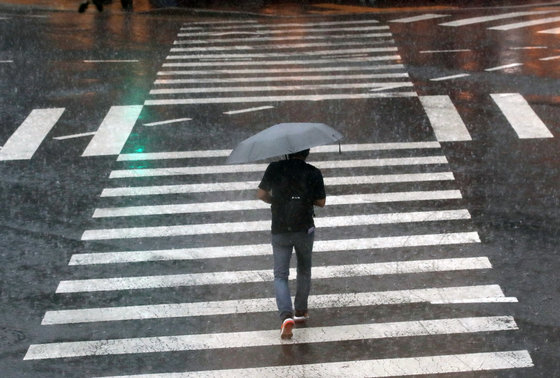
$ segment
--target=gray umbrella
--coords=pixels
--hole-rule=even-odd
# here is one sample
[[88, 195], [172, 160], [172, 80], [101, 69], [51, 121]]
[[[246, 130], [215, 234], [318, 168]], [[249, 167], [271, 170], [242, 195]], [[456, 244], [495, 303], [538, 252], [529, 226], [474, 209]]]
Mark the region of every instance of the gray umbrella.
[[320, 123], [281, 123], [268, 128], [241, 142], [231, 153], [226, 162], [229, 164], [234, 164], [245, 163], [289, 154], [301, 151], [312, 147], [334, 143], [342, 139], [343, 135], [327, 125]]

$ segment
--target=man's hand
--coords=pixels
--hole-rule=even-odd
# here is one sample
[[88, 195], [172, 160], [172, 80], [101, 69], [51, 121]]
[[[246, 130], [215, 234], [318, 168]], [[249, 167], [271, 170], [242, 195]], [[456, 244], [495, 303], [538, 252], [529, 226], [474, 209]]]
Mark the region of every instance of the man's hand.
[[326, 198], [322, 198], [324, 199], [321, 199], [314, 201], [314, 205], [322, 208], [325, 207], [326, 202]]
[[266, 203], [271, 204], [272, 200], [272, 195], [271, 197], [270, 192], [268, 192], [262, 189], [258, 188], [257, 193], [257, 199], [261, 200]]

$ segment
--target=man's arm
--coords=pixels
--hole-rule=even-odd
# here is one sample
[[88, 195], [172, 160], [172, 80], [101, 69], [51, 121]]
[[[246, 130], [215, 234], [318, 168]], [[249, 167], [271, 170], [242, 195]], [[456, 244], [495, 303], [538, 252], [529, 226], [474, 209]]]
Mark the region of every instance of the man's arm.
[[261, 200], [266, 203], [271, 204], [272, 200], [272, 195], [271, 197], [270, 192], [268, 192], [260, 188], [258, 188], [257, 193], [257, 199]]
[[322, 199], [315, 200], [313, 204], [316, 206], [321, 207], [321, 208], [325, 207], [326, 202], [326, 198], [322, 198]]

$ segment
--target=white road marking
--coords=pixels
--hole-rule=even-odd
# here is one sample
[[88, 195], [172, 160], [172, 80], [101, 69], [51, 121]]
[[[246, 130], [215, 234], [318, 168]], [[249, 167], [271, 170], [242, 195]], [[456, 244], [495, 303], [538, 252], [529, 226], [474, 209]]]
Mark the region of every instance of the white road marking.
[[276, 96], [242, 97], [227, 97], [205, 98], [162, 99], [156, 100], [146, 100], [143, 105], [150, 106], [177, 105], [212, 104], [252, 103], [261, 102], [315, 101], [336, 100], [360, 100], [376, 98], [392, 98], [417, 97], [417, 92], [389, 92], [379, 93], [369, 93], [357, 94], [351, 93], [329, 94], [296, 95]]
[[112, 106], [104, 119], [95, 135], [86, 148], [82, 156], [118, 155], [121, 151], [142, 109], [142, 105], [135, 105], [131, 106]]
[[149, 95], [183, 94], [194, 93], [221, 93], [244, 92], [260, 92], [283, 91], [303, 91], [310, 90], [333, 89], [345, 89], [362, 88], [376, 90], [382, 90], [399, 88], [404, 87], [413, 87], [412, 82], [367, 82], [365, 83], [326, 84], [300, 85], [282, 85], [276, 86], [272, 85], [262, 86], [241, 86], [237, 87], [233, 86], [219, 87], [202, 87], [180, 88], [168, 88], [151, 90]]
[[476, 17], [464, 19], [459, 20], [440, 24], [442, 26], [456, 27], [481, 23], [499, 20], [516, 17], [552, 13], [556, 11], [527, 11], [525, 12], [514, 12], [503, 14], [488, 16]]
[[[293, 31], [289, 29], [272, 30], [260, 30], [257, 32], [235, 31], [229, 32], [214, 32], [208, 31], [188, 33], [178, 33], [178, 37], [188, 37], [207, 36], [209, 37], [242, 34], [242, 35], [249, 34], [267, 35], [282, 34], [288, 34]], [[390, 26], [385, 26], [368, 26], [346, 27], [324, 28], [298, 28], [298, 32], [306, 34], [332, 32], [358, 32], [380, 30], [388, 30]]]
[[512, 64], [508, 64], [494, 67], [492, 67], [484, 70], [489, 72], [492, 71], [503, 70], [505, 69], [512, 68], [525, 65], [522, 63], [510, 63]]
[[[255, 190], [260, 181], [240, 181], [238, 182], [230, 182], [195, 184], [180, 184], [156, 186], [123, 187], [111, 188], [106, 188], [101, 192], [101, 197], [135, 196], [148, 195], [179, 194], [180, 193], [199, 193], [236, 191]], [[396, 174], [361, 176], [325, 177], [324, 182], [327, 187], [336, 186], [357, 185], [387, 183], [422, 182], [429, 181], [453, 181], [454, 177], [452, 172], [436, 172], [432, 173]]]
[[[210, 174], [252, 172], [263, 172], [267, 168], [267, 164], [243, 164], [241, 165], [223, 165], [201, 166], [192, 166], [165, 168], [152, 168], [132, 169], [118, 170], [112, 171], [109, 177], [114, 178], [142, 177], [155, 176], [192, 175]], [[364, 159], [348, 160], [320, 161], [314, 161], [311, 163], [320, 169], [332, 169], [366, 167], [395, 166], [432, 164], [447, 164], [447, 160], [445, 156], [439, 155], [434, 156], [395, 158]]]
[[31, 159], [47, 135], [52, 129], [63, 113], [66, 108], [51, 108], [49, 109], [34, 109], [4, 144], [2, 150], [0, 150], [0, 161], [17, 160], [26, 160]]
[[14, 61], [12, 60], [0, 60], [0, 63], [14, 63]]
[[377, 32], [375, 33], [360, 33], [328, 35], [303, 35], [293, 36], [287, 35], [275, 37], [270, 36], [268, 37], [253, 37], [231, 38], [209, 39], [196, 39], [176, 40], [173, 44], [178, 45], [205, 44], [240, 42], [244, 43], [253, 42], [271, 42], [288, 41], [327, 40], [350, 39], [365, 39], [369, 42], [374, 39], [385, 37], [392, 37], [392, 33], [388, 32]]
[[230, 83], [240, 83], [247, 82], [252, 83], [256, 82], [260, 83], [265, 82], [289, 82], [312, 81], [329, 81], [344, 80], [367, 79], [391, 79], [402, 78], [409, 79], [409, 74], [404, 72], [402, 73], [365, 74], [337, 75], [317, 75], [295, 76], [278, 76], [256, 77], [239, 77], [217, 78], [204, 78], [182, 79], [159, 79], [154, 82], [155, 85], [180, 84], [200, 84], [213, 83], [217, 84]]
[[177, 351], [221, 349], [291, 344], [304, 344], [356, 340], [379, 339], [420, 336], [460, 334], [517, 330], [518, 328], [513, 318], [509, 316], [496, 316], [492, 317], [480, 317], [441, 319], [384, 323], [377, 323], [324, 327], [299, 328], [295, 333], [293, 339], [285, 341], [280, 339], [278, 330], [186, 335], [85, 341], [52, 343], [48, 344], [35, 344], [30, 346], [23, 360], [32, 360], [92, 356], [166, 352]]
[[[93, 322], [101, 322], [148, 319], [160, 319], [184, 317], [207, 316], [234, 314], [245, 314], [267, 312], [273, 312], [277, 310], [275, 298], [260, 298], [256, 299], [243, 299], [209, 302], [180, 303], [115, 307], [109, 307], [52, 311], [47, 311], [41, 325], [73, 324]], [[518, 300], [514, 297], [505, 297], [499, 285], [482, 285], [476, 286], [429, 288], [388, 291], [313, 295], [309, 296], [309, 307], [313, 309], [357, 307], [417, 303], [444, 304], [467, 303], [514, 303]]]
[[237, 58], [285, 58], [294, 57], [311, 56], [333, 54], [349, 54], [383, 52], [393, 52], [398, 51], [398, 47], [370, 47], [372, 48], [350, 49], [337, 49], [335, 48], [327, 50], [323, 50], [299, 52], [289, 53], [290, 52], [282, 53], [253, 53], [231, 54], [205, 54], [183, 55], [170, 55], [165, 58], [169, 60], [214, 58], [226, 59]]
[[[133, 206], [105, 208], [98, 208], [94, 211], [93, 218], [159, 215], [193, 213], [216, 212], [224, 212], [254, 210], [269, 209], [270, 205], [258, 200], [249, 200], [247, 201], [236, 201], [204, 202], [184, 204], [154, 205]], [[367, 193], [347, 195], [339, 195], [329, 196], [329, 206], [356, 204], [399, 202], [422, 201], [439, 200], [462, 199], [460, 190], [437, 190], [435, 191], [418, 191], [375, 193]]]
[[203, 70], [161, 71], [156, 74], [160, 76], [181, 75], [188, 75], [192, 76], [197, 75], [235, 74], [248, 74], [263, 73], [267, 74], [274, 73], [312, 72], [328, 72], [361, 71], [401, 69], [405, 69], [404, 65], [400, 64], [384, 64], [380, 65], [369, 65], [365, 67], [339, 66], [301, 68], [303, 67], [277, 69], [273, 68], [245, 69], [225, 69]]
[[525, 50], [542, 49], [548, 49], [548, 47], [546, 46], [522, 46], [520, 47], [511, 47], [508, 49], [513, 50]]
[[433, 375], [448, 373], [472, 372], [534, 367], [533, 363], [529, 353], [525, 350], [519, 351], [491, 352], [481, 353], [442, 355], [415, 357], [383, 359], [333, 362], [298, 365], [276, 366], [254, 368], [221, 370], [178, 372], [121, 376], [108, 378], [222, 378], [253, 378], [290, 376], [323, 378], [342, 377], [361, 378], [365, 376], [370, 377], [414, 376]]
[[260, 48], [264, 50], [288, 49], [293, 50], [299, 48], [321, 47], [352, 46], [379, 45], [383, 44], [388, 45], [394, 44], [394, 40], [382, 40], [378, 41], [372, 41], [367, 44], [362, 41], [339, 41], [317, 42], [302, 43], [280, 44], [276, 44], [263, 46], [241, 45], [207, 46], [205, 47], [181, 47], [171, 48], [169, 52], [203, 52], [238, 51], [249, 50], [254, 51]]
[[431, 53], [429, 54], [438, 53], [445, 53], [464, 52], [470, 52], [473, 50], [469, 49], [452, 49], [448, 50], [426, 50], [420, 51], [420, 53], [425, 54]]
[[[160, 226], [86, 230], [82, 236], [82, 240], [102, 240], [117, 239], [170, 237], [177, 236], [223, 234], [245, 232], [257, 232], [270, 230], [270, 220], [262, 221], [234, 222], [200, 224]], [[314, 220], [318, 228], [346, 227], [369, 225], [433, 222], [470, 219], [470, 215], [467, 209], [453, 210], [425, 211], [402, 213], [387, 213], [331, 217], [319, 217]]]
[[554, 28], [540, 31], [537, 33], [552, 34], [560, 34], [560, 27], [556, 28]]
[[173, 123], [178, 123], [192, 120], [192, 118], [182, 118], [178, 119], [174, 119], [163, 121], [154, 122], [142, 124], [145, 126], [155, 126]]
[[462, 73], [464, 74], [459, 74], [442, 77], [429, 79], [431, 80], [429, 81], [439, 81], [450, 80], [459, 78], [468, 77], [470, 76], [470, 74]]
[[343, 58], [321, 59], [312, 59], [306, 60], [302, 59], [296, 60], [251, 61], [229, 62], [225, 61], [215, 62], [192, 62], [164, 63], [162, 67], [193, 67], [200, 68], [198, 67], [216, 66], [220, 67], [229, 66], [239, 66], [243, 67], [248, 66], [267, 66], [274, 65], [272, 66], [285, 65], [301, 65], [322, 64], [348, 62], [355, 62], [359, 63], [364, 62], [390, 61], [393, 60], [397, 61], [401, 59], [401, 55], [385, 55], [381, 56], [373, 56], [354, 58]]
[[450, 98], [444, 94], [440, 96], [420, 96], [419, 98], [424, 108], [432, 126], [437, 140], [441, 142], [470, 141], [471, 137], [466, 127], [456, 109]]
[[[278, 28], [282, 27], [285, 28], [298, 27], [321, 26], [351, 25], [364, 24], [377, 24], [380, 22], [376, 20], [357, 20], [353, 21], [343, 21], [321, 22], [297, 23], [264, 24], [254, 24], [241, 26], [235, 25], [237, 26], [215, 26], [213, 25], [211, 30], [216, 30], [220, 29], [222, 30], [244, 28]], [[183, 26], [180, 30], [184, 31], [193, 30], [198, 30], [189, 26]]]
[[[104, 252], [77, 254], [73, 254], [68, 265], [83, 265], [129, 263], [155, 261], [192, 260], [272, 255], [272, 248], [270, 244], [263, 244], [191, 248], [184, 248], [161, 250], [127, 251], [121, 252]], [[406, 248], [424, 246], [435, 246], [480, 243], [480, 239], [477, 232], [461, 232], [455, 233], [412, 235], [354, 239], [319, 240], [314, 242], [314, 253], [351, 251], [377, 249]]]
[[496, 30], [505, 31], [534, 26], [536, 25], [540, 25], [548, 23], [558, 22], [560, 21], [560, 17], [552, 17], [548, 18], [527, 21], [503, 25], [489, 28], [491, 30]]
[[240, 114], [249, 112], [253, 112], [263, 110], [272, 109], [275, 107], [273, 106], [263, 106], [259, 107], [255, 107], [243, 109], [228, 111], [223, 112], [223, 114], [230, 115]]
[[[168, 152], [138, 153], [122, 154], [118, 157], [117, 161], [146, 160], [171, 159], [198, 158], [204, 158], [225, 157], [229, 156], [232, 150], [197, 150], [193, 151], [176, 151]], [[427, 142], [408, 142], [386, 143], [372, 143], [350, 144], [342, 144], [340, 147], [343, 152], [376, 151], [414, 149], [438, 149], [442, 146], [436, 141], [429, 141]], [[320, 153], [338, 153], [339, 149], [338, 145], [327, 145], [323, 146], [317, 146], [312, 149], [313, 154]], [[266, 106], [265, 107], [253, 108], [247, 110], [256, 110], [267, 109], [270, 107]]]
[[546, 126], [526, 101], [520, 93], [504, 93], [502, 94], [491, 94], [491, 96], [511, 125], [517, 134], [521, 139], [536, 138], [552, 138], [553, 136]]
[[541, 58], [538, 60], [544, 61], [555, 60], [560, 59], [560, 55], [556, 56], [552, 56], [543, 58]]
[[389, 22], [402, 23], [409, 23], [427, 20], [446, 17], [449, 17], [449, 15], [433, 14], [423, 14], [421, 15], [391, 20], [389, 20]]
[[58, 140], [64, 140], [69, 139], [78, 138], [86, 136], [91, 136], [96, 134], [96, 132], [84, 132], [86, 133], [82, 133], [70, 135], [55, 137], [53, 137], [53, 139]]

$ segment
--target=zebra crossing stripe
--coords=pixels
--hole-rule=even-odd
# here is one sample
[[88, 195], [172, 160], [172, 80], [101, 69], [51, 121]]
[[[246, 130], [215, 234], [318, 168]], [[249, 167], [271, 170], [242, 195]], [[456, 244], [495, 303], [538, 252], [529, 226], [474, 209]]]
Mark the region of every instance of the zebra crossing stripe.
[[128, 138], [131, 131], [142, 109], [142, 105], [136, 105], [132, 106], [114, 106], [110, 109], [98, 130], [86, 148], [82, 156], [86, 157], [91, 156], [118, 155], [121, 151]]
[[34, 109], [10, 137], [5, 143], [0, 151], [0, 161], [19, 160], [26, 160], [31, 159], [44, 139], [54, 126], [64, 112], [65, 108], [52, 108], [50, 109]]
[[303, 344], [359, 340], [422, 336], [461, 334], [487, 332], [510, 331], [518, 329], [514, 319], [508, 316], [458, 318], [363, 324], [326, 327], [314, 327], [297, 329], [292, 340], [285, 341], [280, 339], [278, 330], [168, 336], [69, 342], [31, 345], [23, 360], [33, 360], [91, 356], [114, 355], [144, 353], [156, 353], [178, 351], [223, 349], [293, 344]]
[[220, 67], [231, 66], [261, 66], [298, 65], [325, 64], [330, 63], [353, 62], [357, 63], [368, 62], [390, 61], [393, 60], [397, 61], [402, 59], [400, 55], [381, 55], [379, 56], [353, 57], [345, 57], [325, 59], [312, 59], [306, 60], [302, 59], [296, 60], [277, 60], [255, 61], [236, 61], [230, 62], [226, 61], [214, 62], [182, 62], [164, 63], [162, 67], [201, 67], [216, 66]]
[[423, 14], [421, 15], [390, 20], [389, 22], [398, 23], [409, 23], [427, 20], [446, 17], [449, 17], [449, 15], [433, 14]]
[[[242, 165], [190, 166], [185, 167], [163, 168], [152, 168], [136, 169], [116, 170], [111, 172], [109, 178], [121, 178], [159, 176], [192, 175], [218, 174], [229, 173], [254, 172], [264, 172], [268, 164], [244, 164]], [[319, 169], [338, 169], [347, 168], [370, 167], [421, 165], [448, 164], [446, 156], [440, 155], [435, 156], [396, 158], [362, 159], [350, 160], [318, 161], [311, 163]]]
[[[86, 230], [82, 236], [82, 240], [98, 240], [165, 237], [196, 235], [203, 235], [227, 233], [252, 232], [265, 231], [270, 229], [270, 220], [264, 221], [236, 222], [187, 225], [175, 225], [148, 227], [142, 227]], [[365, 225], [396, 224], [404, 223], [433, 222], [449, 220], [461, 220], [470, 219], [470, 214], [466, 209], [455, 210], [426, 211], [402, 213], [390, 213], [329, 217], [320, 217], [315, 219], [316, 227], [345, 227]]]
[[441, 26], [456, 27], [494, 21], [510, 18], [517, 17], [533, 15], [537, 15], [551, 13], [556, 11], [527, 11], [525, 12], [512, 12], [503, 14], [487, 16], [468, 18], [440, 24]]
[[[191, 260], [272, 255], [272, 249], [270, 244], [262, 244], [227, 246], [192, 248], [183, 248], [160, 250], [127, 251], [121, 252], [104, 252], [73, 254], [68, 265], [81, 265], [127, 263], [154, 261]], [[313, 253], [351, 251], [377, 249], [406, 248], [424, 246], [437, 246], [480, 243], [480, 239], [477, 232], [460, 232], [454, 233], [411, 235], [369, 238], [324, 240], [315, 241]]]
[[515, 131], [521, 139], [538, 138], [552, 138], [553, 136], [546, 126], [526, 101], [523, 96], [517, 93], [503, 93], [501, 94], [491, 94], [491, 97], [501, 110]]
[[[74, 324], [81, 323], [173, 318], [273, 312], [277, 311], [277, 306], [274, 298], [259, 298], [255, 299], [241, 299], [222, 301], [147, 305], [48, 311], [43, 318], [42, 325]], [[309, 297], [309, 305], [311, 309], [340, 308], [417, 303], [444, 304], [467, 303], [514, 303], [518, 300], [514, 297], [505, 297], [499, 285], [482, 285], [474, 286], [431, 288], [373, 292], [347, 293], [319, 295], [313, 295]]]
[[493, 27], [488, 28], [491, 30], [496, 30], [505, 31], [522, 28], [527, 27], [560, 21], [560, 17], [552, 17], [548, 18], [540, 19], [528, 21], [509, 24]]
[[533, 363], [529, 353], [525, 350], [519, 351], [490, 352], [480, 353], [442, 355], [415, 357], [365, 360], [307, 364], [303, 365], [275, 366], [255, 368], [203, 371], [198, 371], [117, 376], [106, 378], [219, 378], [258, 378], [276, 376], [287, 376], [327, 378], [336, 377], [350, 377], [361, 378], [365, 376], [370, 377], [415, 376], [430, 374], [462, 373], [533, 367]]
[[[233, 25], [225, 26], [217, 26], [213, 25], [211, 30], [215, 30], [219, 29], [224, 30], [230, 29], [247, 28], [277, 28], [281, 27], [285, 28], [298, 27], [321, 26], [330, 26], [347, 25], [370, 24], [377, 24], [380, 22], [376, 20], [354, 20], [352, 21], [342, 21], [320, 22], [298, 23], [267, 24], [262, 24], [240, 25], [231, 26]], [[194, 30], [199, 30], [199, 28], [193, 28], [189, 26], [184, 26], [179, 29], [183, 31]]]
[[[268, 45], [261, 48], [264, 50], [288, 49], [292, 50], [300, 48], [325, 47], [350, 46], [363, 46], [366, 44], [362, 41], [330, 41], [326, 42], [315, 42], [303, 43], [281, 44]], [[253, 51], [257, 50], [254, 46], [248, 45], [226, 45], [222, 46], [189, 47], [179, 47], [171, 48], [170, 52], [205, 52], [241, 51], [246, 50]], [[394, 43], [394, 40], [382, 40], [378, 41], [369, 42], [368, 45], [389, 45]]]
[[[274, 278], [272, 269], [264, 270], [232, 271], [167, 275], [124, 277], [60, 281], [55, 293], [72, 293], [132, 290], [175, 287], [249, 283], [256, 283], [271, 282]], [[363, 277], [385, 275], [472, 270], [483, 270], [493, 268], [487, 257], [475, 257], [473, 258], [458, 258], [406, 261], [396, 261], [379, 263], [321, 266], [313, 268], [313, 279], [326, 279], [348, 277]], [[293, 267], [290, 271], [290, 279], [294, 280], [296, 276], [296, 271]]]
[[[260, 30], [257, 32], [235, 31], [229, 32], [216, 32], [208, 31], [188, 33], [178, 33], [178, 37], [191, 37], [204, 36], [211, 37], [242, 34], [257, 34], [261, 35], [274, 34], [281, 34], [290, 33], [290, 29], [270, 30]], [[388, 30], [389, 26], [383, 25], [379, 26], [364, 26], [346, 27], [324, 28], [299, 28], [298, 31], [306, 34], [330, 32], [358, 32], [380, 30]]]
[[336, 49], [336, 48], [325, 50], [310, 51], [289, 53], [253, 53], [231, 54], [210, 54], [180, 55], [170, 55], [166, 57], [167, 60], [194, 59], [221, 58], [219, 59], [238, 58], [275, 58], [296, 57], [335, 54], [354, 54], [378, 52], [393, 52], [398, 51], [397, 47], [392, 46], [390, 47], [378, 47], [354, 49]]
[[419, 98], [424, 108], [432, 126], [437, 140], [441, 142], [470, 141], [471, 137], [466, 127], [456, 109], [449, 96], [443, 95], [439, 96], [420, 96]]
[[[135, 206], [104, 208], [99, 208], [94, 211], [93, 218], [138, 216], [172, 214], [216, 212], [225, 212], [269, 209], [270, 205], [258, 200], [250, 200], [246, 201], [228, 201], [180, 204], [152, 205]], [[462, 199], [460, 190], [437, 190], [435, 191], [419, 191], [397, 192], [375, 193], [368, 193], [349, 195], [341, 195], [329, 196], [328, 202], [329, 206], [358, 204], [398, 202], [422, 201], [439, 200]]]
[[540, 31], [537, 33], [552, 34], [560, 34], [560, 27], [556, 28], [554, 28]]
[[[435, 149], [442, 148], [438, 141], [430, 141], [428, 142], [408, 142], [386, 143], [371, 143], [349, 144], [343, 144], [334, 146], [334, 145], [317, 146], [312, 149], [312, 154], [321, 153], [339, 153], [340, 150], [344, 152], [373, 151], [399, 150], [414, 149]], [[206, 150], [184, 151], [161, 152], [149, 153], [138, 153], [122, 154], [116, 159], [120, 161], [149, 160], [168, 159], [202, 158], [225, 157], [229, 156], [232, 150]]]
[[392, 33], [388, 32], [376, 32], [374, 33], [359, 33], [328, 35], [309, 35], [293, 36], [287, 35], [275, 37], [270, 36], [266, 37], [244, 37], [212, 39], [194, 39], [190, 38], [185, 40], [178, 40], [174, 41], [174, 45], [210, 44], [240, 42], [244, 43], [253, 42], [264, 42], [297, 41], [331, 40], [350, 39], [367, 39], [369, 43], [373, 39], [381, 39], [384, 37], [392, 38]]

